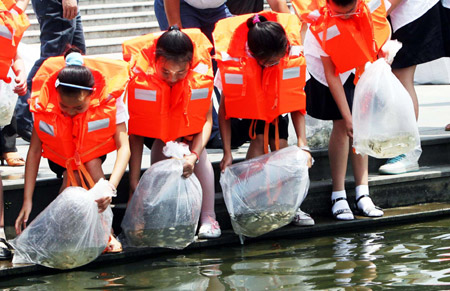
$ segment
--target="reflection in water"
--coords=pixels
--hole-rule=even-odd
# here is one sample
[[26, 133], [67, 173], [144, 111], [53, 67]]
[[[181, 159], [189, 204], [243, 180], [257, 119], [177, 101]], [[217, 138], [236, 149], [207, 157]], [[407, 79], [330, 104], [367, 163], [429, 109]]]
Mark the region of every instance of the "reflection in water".
[[450, 285], [450, 246], [449, 235], [450, 219], [427, 223], [387, 228], [382, 231], [359, 233], [350, 233], [318, 238], [259, 242], [246, 245], [203, 250], [193, 253], [160, 257], [134, 263], [45, 276], [7, 280], [0, 283], [0, 289], [5, 290], [205, 290], [210, 291], [237, 290], [378, 290], [387, 288], [402, 289], [423, 289], [441, 290], [444, 285]]

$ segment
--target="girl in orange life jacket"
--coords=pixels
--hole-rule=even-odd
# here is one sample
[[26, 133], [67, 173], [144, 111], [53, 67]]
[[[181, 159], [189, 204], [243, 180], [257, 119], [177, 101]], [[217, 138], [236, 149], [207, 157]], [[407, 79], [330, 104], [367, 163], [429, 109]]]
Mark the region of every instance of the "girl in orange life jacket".
[[[156, 138], [151, 149], [151, 164], [167, 158], [161, 153], [165, 143], [173, 138], [175, 132], [190, 131], [192, 127], [200, 125], [199, 131], [189, 136], [175, 136], [176, 140], [188, 143], [191, 154], [184, 156], [183, 176], [188, 177], [194, 172], [201, 183], [203, 194], [199, 233], [199, 238], [217, 238], [222, 234], [214, 213], [214, 173], [205, 148], [210, 136], [212, 124], [212, 105], [210, 98], [213, 88], [213, 78], [209, 50], [201, 46], [195, 46], [195, 50], [208, 50], [204, 51], [195, 51], [196, 56], [206, 55], [208, 59], [202, 59], [209, 62], [206, 73], [201, 79], [211, 81], [207, 88], [208, 94], [200, 98], [194, 97], [194, 88], [189, 88], [194, 85], [196, 72], [192, 66], [194, 54], [194, 45], [188, 33], [181, 32], [177, 26], [173, 26], [156, 40], [155, 53], [150, 56], [146, 55], [145, 50], [141, 52], [141, 57], [148, 58], [149, 65], [154, 66], [154, 73], [150, 75], [138, 75], [129, 83], [129, 106], [130, 120], [129, 127], [131, 152], [130, 167], [130, 185], [132, 194], [139, 182], [144, 136]], [[163, 121], [164, 116], [138, 116], [139, 112], [134, 111], [139, 101], [145, 99], [145, 95], [137, 97], [139, 92], [146, 91], [149, 87], [144, 88], [137, 85], [147, 81], [147, 85], [159, 84], [156, 90], [156, 100], [146, 106], [157, 106], [157, 101], [161, 104], [168, 104], [173, 109], [168, 113], [173, 114], [178, 107], [180, 98], [176, 99], [178, 91], [182, 99], [186, 95], [190, 100], [186, 112], [178, 111], [180, 115], [184, 114], [188, 117], [190, 126], [183, 129], [186, 123], [184, 116], [173, 116], [171, 121], [178, 127], [168, 128], [169, 134], [164, 134], [163, 128], [145, 129], [146, 125], [141, 123], [155, 122], [161, 122], [161, 127], [169, 126]], [[190, 116], [191, 112], [199, 111], [199, 99], [209, 102], [202, 116]], [[200, 35], [203, 42], [207, 42], [209, 49], [212, 47], [204, 35]], [[204, 126], [200, 124], [196, 120], [205, 118]], [[184, 121], [180, 123], [175, 123], [180, 117]], [[161, 110], [165, 110], [165, 106], [161, 105]], [[179, 86], [188, 80], [183, 87]], [[203, 61], [200, 65], [204, 66]]]
[[[257, 102], [263, 107], [268, 103], [273, 103], [268, 96], [275, 95], [282, 100], [291, 102], [289, 109], [283, 113], [290, 112], [298, 140], [297, 145], [303, 149], [309, 157], [307, 166], [311, 166], [311, 156], [306, 140], [304, 112], [305, 103], [302, 83], [305, 79], [305, 72], [301, 70], [303, 59], [299, 52], [298, 57], [289, 58], [295, 55], [294, 51], [300, 48], [300, 24], [295, 17], [289, 14], [280, 14], [269, 12], [261, 12], [250, 17], [246, 16], [241, 16], [220, 21], [214, 32], [219, 70], [215, 82], [216, 87], [223, 91], [219, 109], [219, 122], [223, 145], [224, 155], [220, 165], [223, 172], [232, 162], [231, 145], [231, 122], [229, 117], [240, 118], [250, 118], [247, 113], [257, 111], [256, 108], [246, 108], [242, 105], [246, 98], [256, 98], [259, 93], [264, 99]], [[266, 142], [268, 137], [271, 151], [288, 146], [288, 115], [268, 117], [262, 115], [253, 117], [251, 132], [255, 123], [255, 135], [250, 144], [246, 158], [250, 159], [264, 154], [268, 148]], [[294, 223], [298, 225], [313, 225], [314, 221], [310, 216], [299, 209], [294, 219]], [[274, 82], [282, 82], [278, 85], [270, 84], [268, 89], [286, 86], [291, 88], [284, 88], [272, 95], [263, 89], [267, 81], [263, 81], [268, 76]], [[231, 28], [230, 44], [225, 47], [221, 45], [222, 41], [228, 42], [226, 31], [230, 21], [237, 23], [238, 29]], [[296, 39], [288, 39], [285, 29], [278, 21], [288, 26], [290, 22], [297, 31], [290, 31], [290, 35], [296, 35]], [[290, 78], [283, 73], [293, 69], [298, 69], [298, 74], [295, 74], [295, 83], [281, 83], [288, 82]], [[254, 74], [258, 76], [259, 72], [262, 77], [252, 82], [249, 75]], [[272, 75], [279, 70], [282, 72], [283, 77], [279, 80], [277, 75]], [[238, 80], [232, 81], [229, 76], [242, 76]], [[234, 51], [235, 46], [242, 46], [242, 51]], [[229, 63], [228, 59], [233, 60], [241, 60], [239, 65], [237, 62]], [[297, 62], [289, 68], [289, 64], [294, 58]], [[250, 65], [238, 68], [243, 62]], [[231, 43], [236, 39], [240, 39], [239, 43]], [[279, 148], [277, 148], [276, 142], [279, 137]], [[244, 97], [242, 93], [243, 89], [247, 92]], [[239, 100], [233, 104], [229, 100]], [[267, 17], [277, 21], [268, 21]], [[276, 124], [269, 124], [274, 119]], [[239, 23], [242, 19], [245, 23]], [[266, 127], [269, 127], [268, 134]], [[242, 74], [239, 70], [243, 70]]]
[[[96, 153], [100, 155], [117, 148], [117, 158], [109, 180], [110, 190], [114, 192], [122, 177], [127, 165], [130, 154], [125, 122], [126, 118], [117, 115], [115, 99], [108, 99], [105, 80], [99, 71], [95, 71], [95, 76], [92, 70], [83, 65], [84, 61], [80, 53], [70, 51], [65, 57], [66, 66], [59, 71], [51, 75], [44, 84], [39, 96], [30, 99], [30, 106], [34, 114], [35, 124], [27, 157], [25, 168], [24, 202], [15, 224], [16, 232], [19, 234], [26, 227], [28, 218], [32, 208], [32, 198], [40, 161], [43, 150], [46, 157], [54, 159], [60, 168], [67, 167], [64, 171], [61, 192], [67, 185], [68, 179], [78, 185], [84, 184], [84, 179], [92, 184], [104, 176], [101, 166], [102, 162], [100, 157], [95, 158]], [[105, 197], [97, 200], [99, 212], [103, 212], [111, 202], [111, 197]], [[111, 236], [110, 251], [121, 251], [120, 243]], [[84, 178], [71, 171], [72, 167], [88, 170]], [[82, 146], [87, 142], [99, 146], [91, 152]], [[88, 154], [95, 157], [84, 162], [83, 158]], [[107, 126], [98, 122], [108, 120]], [[64, 149], [75, 149], [69, 152]], [[48, 123], [53, 121], [53, 125]]]
[[[307, 81], [305, 88], [307, 99], [307, 110], [309, 115], [322, 120], [333, 120], [333, 127], [329, 143], [329, 155], [333, 187], [332, 198], [332, 213], [337, 220], [349, 220], [355, 219], [346, 199], [345, 182], [347, 163], [353, 130], [352, 123], [351, 107], [353, 100], [354, 89], [352, 68], [362, 66], [368, 61], [375, 61], [377, 52], [373, 48], [381, 46], [389, 37], [389, 25], [386, 21], [384, 6], [379, 6], [381, 10], [369, 8], [363, 0], [328, 0], [326, 6], [320, 9], [321, 15], [316, 22], [313, 22], [306, 34], [305, 43], [305, 55], [311, 79]], [[369, 195], [368, 182], [368, 158], [354, 153], [350, 151], [356, 187], [356, 207], [366, 216], [372, 217], [383, 216], [383, 211], [374, 205]], [[345, 31], [361, 27], [366, 23], [372, 23], [371, 9], [382, 15], [377, 20], [382, 19], [379, 31], [371, 25], [369, 31], [360, 31], [362, 36], [358, 39], [354, 39], [354, 35]], [[353, 41], [357, 47], [340, 47], [338, 44], [345, 45]], [[332, 33], [331, 29], [338, 28], [340, 32]], [[352, 58], [343, 57], [346, 54], [354, 54]], [[344, 39], [342, 35], [347, 35], [348, 39]], [[374, 39], [379, 41], [380, 45], [375, 43]], [[359, 63], [354, 62], [359, 58]], [[381, 1], [379, 5], [385, 5]], [[326, 32], [329, 36], [324, 36]]]

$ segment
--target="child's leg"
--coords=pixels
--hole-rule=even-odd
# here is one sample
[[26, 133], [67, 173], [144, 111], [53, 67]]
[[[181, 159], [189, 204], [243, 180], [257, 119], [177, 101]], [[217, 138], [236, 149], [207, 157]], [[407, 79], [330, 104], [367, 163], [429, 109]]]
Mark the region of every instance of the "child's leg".
[[[287, 139], [280, 138], [279, 141], [279, 149], [282, 149], [288, 147], [288, 143]], [[271, 138], [269, 141], [270, 149], [272, 151], [276, 151], [275, 139]]]
[[155, 140], [153, 143], [151, 150], [151, 164], [153, 164], [157, 162], [163, 160], [168, 158], [162, 153], [163, 148], [165, 145], [163, 141], [159, 139], [155, 139]]
[[194, 172], [200, 182], [202, 189], [203, 194], [202, 199], [202, 203], [201, 216], [200, 220], [201, 224], [207, 223], [211, 223], [211, 219], [215, 220], [216, 218], [215, 212], [214, 210], [215, 202], [214, 173], [212, 165], [208, 158], [206, 150], [203, 150], [200, 156], [199, 162], [195, 165]]
[[250, 159], [264, 154], [264, 135], [262, 134], [257, 134], [255, 139], [252, 140], [251, 139], [249, 148], [247, 152], [246, 159]]
[[349, 139], [346, 132], [346, 128], [345, 123], [343, 119], [339, 120], [333, 120], [333, 127], [330, 138], [329, 143], [328, 151], [329, 155], [331, 172], [333, 188], [333, 191], [338, 191], [345, 190], [345, 179], [347, 168], [349, 145]]
[[349, 141], [344, 120], [334, 120], [328, 148], [331, 172], [333, 188], [331, 199], [332, 199], [332, 212], [335, 217], [340, 220], [348, 220], [355, 219], [348, 205], [345, 189], [345, 179], [347, 168], [349, 145]]
[[102, 161], [100, 158], [96, 158], [92, 160], [85, 163], [85, 166], [88, 172], [91, 176], [95, 184], [97, 182], [102, 178], [105, 178], [102, 168]]
[[357, 208], [361, 211], [363, 215], [371, 217], [378, 217], [384, 215], [383, 211], [379, 208], [375, 206], [373, 202], [369, 196], [368, 177], [368, 156], [363, 156], [356, 154], [351, 151], [350, 154], [354, 175], [355, 179], [356, 191], [356, 200]]

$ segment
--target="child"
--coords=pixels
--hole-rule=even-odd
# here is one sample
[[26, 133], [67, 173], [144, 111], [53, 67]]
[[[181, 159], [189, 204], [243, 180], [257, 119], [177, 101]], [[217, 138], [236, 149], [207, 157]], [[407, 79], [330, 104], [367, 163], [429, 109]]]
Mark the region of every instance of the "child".
[[374, 205], [369, 195], [368, 180], [368, 158], [354, 153], [350, 150], [353, 133], [351, 109], [355, 87], [353, 83], [354, 78], [353, 69], [357, 68], [356, 79], [362, 72], [363, 67], [367, 61], [375, 61], [380, 48], [389, 37], [390, 28], [386, 18], [386, 13], [384, 2], [374, 1], [368, 4], [363, 0], [328, 0], [326, 6], [320, 8], [320, 15], [310, 26], [305, 39], [305, 54], [309, 72], [311, 76], [305, 87], [307, 98], [307, 110], [309, 115], [322, 120], [333, 120], [333, 127], [329, 143], [329, 155], [333, 188], [331, 197], [332, 203], [332, 215], [339, 220], [352, 220], [354, 217], [346, 199], [345, 182], [348, 154], [351, 158], [356, 187], [356, 207], [364, 216], [375, 217], [383, 215], [383, 211]]
[[[445, 1], [433, 0], [428, 1], [418, 0], [389, 0], [392, 4], [388, 11], [393, 29], [392, 39], [395, 39], [402, 43], [402, 47], [396, 55], [392, 64], [392, 71], [407, 90], [411, 97], [414, 107], [416, 118], [418, 120], [419, 112], [419, 107], [418, 100], [414, 85], [414, 76], [417, 65], [435, 60], [450, 55], [448, 51], [446, 55], [444, 40], [445, 34], [448, 34], [448, 27], [449, 23], [445, 23], [445, 15], [442, 14], [443, 6]], [[408, 172], [419, 171], [419, 166], [418, 161], [422, 152], [419, 144], [413, 151], [390, 159], [378, 169], [381, 174], [399, 174]]]
[[[83, 185], [86, 189], [86, 183], [92, 188], [93, 183], [104, 177], [101, 165], [107, 154], [117, 148], [117, 158], [109, 180], [110, 192], [114, 193], [126, 168], [130, 154], [125, 122], [127, 117], [125, 107], [119, 98], [124, 90], [128, 77], [126, 64], [121, 61], [110, 61], [90, 59], [84, 59], [79, 52], [69, 50], [65, 56], [65, 67], [63, 57], [56, 57], [48, 59], [42, 66], [34, 78], [32, 98], [30, 100], [30, 108], [34, 115], [34, 127], [25, 167], [25, 180], [23, 205], [15, 224], [17, 235], [25, 228], [32, 208], [32, 199], [41, 156], [48, 157], [51, 170], [63, 176], [61, 191], [67, 186], [74, 185]], [[111, 197], [105, 197], [97, 200], [99, 212], [103, 212], [111, 202]], [[112, 236], [108, 251], [121, 251], [121, 245]], [[102, 71], [95, 69], [99, 67]]]
[[184, 156], [183, 176], [188, 177], [194, 172], [202, 185], [203, 196], [198, 238], [217, 238], [222, 234], [214, 212], [215, 193], [213, 168], [204, 149], [211, 133], [212, 121], [212, 107], [211, 98], [213, 90], [213, 78], [210, 52], [212, 45], [204, 35], [197, 29], [188, 29], [181, 31], [176, 25], [162, 34], [150, 34], [130, 41], [124, 44], [125, 59], [131, 59], [127, 51], [133, 51], [134, 58], [130, 60], [135, 63], [132, 70], [135, 74], [128, 87], [130, 120], [129, 124], [130, 144], [132, 151], [130, 162], [130, 187], [133, 194], [139, 181], [144, 137], [155, 138], [151, 151], [151, 164], [155, 163], [166, 158], [162, 153], [162, 149], [166, 142], [173, 140], [182, 141], [188, 144], [191, 154]]
[[[285, 113], [291, 113], [298, 140], [297, 145], [305, 151], [309, 157], [308, 163], [311, 167], [311, 156], [306, 140], [304, 112], [305, 114], [305, 95], [303, 89], [305, 78], [305, 61], [301, 52], [300, 23], [294, 15], [271, 12], [262, 12], [258, 14], [237, 16], [219, 21], [213, 34], [216, 46], [216, 56], [220, 73], [216, 79], [216, 86], [223, 91], [219, 111], [219, 121], [223, 145], [224, 155], [220, 164], [222, 171], [232, 163], [231, 144], [231, 124], [229, 117], [251, 119], [250, 134], [252, 138], [246, 158], [250, 159], [267, 153], [269, 144], [272, 151], [287, 147], [289, 118]], [[314, 221], [310, 216], [299, 209], [293, 223], [300, 225], [313, 225]]]

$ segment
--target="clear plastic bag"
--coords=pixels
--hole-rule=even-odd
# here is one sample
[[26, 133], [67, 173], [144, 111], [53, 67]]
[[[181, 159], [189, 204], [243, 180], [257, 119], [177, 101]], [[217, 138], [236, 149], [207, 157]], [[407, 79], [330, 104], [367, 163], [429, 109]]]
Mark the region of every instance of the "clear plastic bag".
[[137, 247], [160, 247], [176, 249], [183, 249], [194, 241], [195, 234], [200, 214], [202, 201], [202, 189], [197, 177], [193, 174], [187, 179], [182, 177], [183, 167], [183, 156], [190, 153], [187, 144], [168, 142], [163, 151], [166, 156], [175, 158], [161, 161], [154, 164], [144, 173], [128, 206], [121, 225], [127, 245]]
[[110, 206], [102, 213], [98, 213], [98, 205], [95, 200], [106, 196], [103, 187], [109, 187], [106, 180], [100, 180], [92, 189], [88, 191], [80, 187], [68, 187], [45, 209], [40, 213], [20, 235], [10, 242], [15, 249], [13, 263], [33, 263], [57, 269], [70, 269], [84, 265], [96, 259], [106, 247], [111, 233], [113, 214]]
[[256, 237], [279, 228], [291, 222], [298, 208], [306, 196], [309, 185], [309, 179], [306, 154], [296, 146], [291, 146], [286, 148], [249, 160], [229, 166], [221, 176], [220, 180], [227, 209], [230, 215], [233, 228], [235, 233], [241, 236]]
[[419, 134], [412, 101], [409, 94], [392, 72], [390, 67], [384, 59], [380, 59], [371, 64], [367, 64], [365, 71], [362, 75], [356, 86], [353, 104], [353, 146], [357, 154], [369, 155], [378, 158], [391, 158], [412, 151], [420, 141]]
[[[14, 88], [14, 82], [7, 83], [0, 79], [0, 126], [5, 126], [10, 124], [12, 119], [17, 101], [18, 95], [13, 92]], [[8, 77], [14, 79], [14, 75], [11, 69], [8, 74]]]

